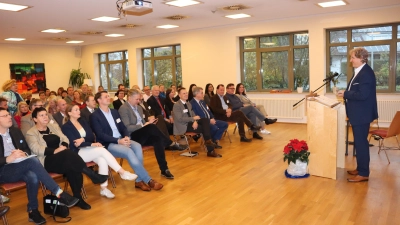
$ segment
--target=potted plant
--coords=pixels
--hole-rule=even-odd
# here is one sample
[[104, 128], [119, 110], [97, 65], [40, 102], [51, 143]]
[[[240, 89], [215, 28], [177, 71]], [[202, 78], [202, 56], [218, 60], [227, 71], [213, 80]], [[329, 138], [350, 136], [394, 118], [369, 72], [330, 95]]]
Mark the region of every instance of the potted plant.
[[296, 77], [297, 91], [298, 93], [302, 93], [303, 92], [304, 78], [302, 76], [298, 76]]
[[285, 171], [285, 175], [290, 178], [300, 178], [307, 177], [309, 176], [308, 171], [308, 165], [310, 152], [308, 151], [308, 147], [307, 142], [303, 140], [299, 141], [298, 139], [293, 139], [285, 146], [283, 151], [284, 153], [284, 163], [287, 159], [289, 165], [287, 170]]
[[78, 69], [72, 69], [70, 73], [69, 84], [74, 87], [80, 88], [83, 83], [84, 83], [84, 79], [89, 79], [91, 78], [89, 74], [81, 72], [80, 63], [79, 64]]

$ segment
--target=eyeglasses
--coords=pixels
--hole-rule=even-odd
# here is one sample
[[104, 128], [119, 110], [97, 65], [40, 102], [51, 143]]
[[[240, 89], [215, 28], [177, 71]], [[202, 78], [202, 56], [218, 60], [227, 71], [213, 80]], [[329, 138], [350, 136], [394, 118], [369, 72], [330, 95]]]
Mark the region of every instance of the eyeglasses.
[[43, 107], [43, 105], [35, 105], [35, 107], [39, 107], [37, 108], [42, 107]]
[[7, 117], [12, 115], [8, 114], [10, 113], [4, 115], [0, 115], [0, 117]]

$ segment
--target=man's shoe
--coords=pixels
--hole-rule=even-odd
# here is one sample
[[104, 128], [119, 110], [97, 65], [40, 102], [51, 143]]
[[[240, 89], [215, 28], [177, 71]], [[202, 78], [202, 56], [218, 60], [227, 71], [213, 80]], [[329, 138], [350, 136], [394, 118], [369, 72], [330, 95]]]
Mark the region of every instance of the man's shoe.
[[262, 137], [256, 132], [253, 133], [253, 138], [261, 140], [264, 138]]
[[170, 148], [170, 150], [174, 150], [181, 151], [185, 150], [189, 147], [186, 145], [181, 145], [176, 144], [169, 146]]
[[135, 174], [128, 172], [130, 171], [126, 171], [122, 174], [120, 174], [121, 179], [125, 180], [132, 181], [136, 179], [137, 179], [138, 176]]
[[214, 148], [217, 149], [222, 149], [222, 145], [221, 147], [218, 142], [214, 142]]
[[251, 142], [252, 140], [247, 138], [243, 136], [243, 137], [240, 138], [240, 142]]
[[356, 175], [356, 176], [352, 178], [348, 178], [348, 180], [347, 178], [348, 182], [364, 182], [369, 180], [369, 177], [359, 176], [361, 175]]
[[358, 176], [358, 171], [357, 170], [353, 170], [351, 171], [347, 171], [348, 174], [356, 176], [357, 174]]
[[151, 191], [151, 188], [143, 181], [139, 181], [141, 182], [135, 182], [135, 188], [139, 188], [143, 191]]
[[255, 132], [259, 131], [261, 128], [260, 126], [251, 125], [250, 130], [254, 131]]
[[77, 203], [76, 206], [77, 206], [84, 210], [90, 210], [91, 208], [91, 206], [82, 199], [79, 199], [78, 205]]
[[192, 139], [196, 142], [198, 141], [201, 136], [202, 135], [198, 134], [193, 136], [192, 135]]
[[170, 169], [166, 169], [166, 170], [161, 172], [161, 175], [167, 178], [168, 179], [174, 179], [174, 177], [169, 170]]
[[163, 185], [152, 179], [148, 182], [148, 186], [149, 185], [151, 189], [157, 190], [161, 190], [163, 187]]
[[111, 199], [115, 198], [115, 196], [109, 189], [105, 188], [106, 189], [102, 189], [101, 188], [100, 195], [105, 197]]
[[264, 121], [266, 125], [269, 125], [274, 123], [278, 120], [276, 119], [270, 119], [266, 118]]
[[1, 206], [0, 209], [0, 217], [4, 216], [9, 210], [11, 208], [8, 206]]
[[75, 205], [79, 202], [79, 199], [74, 197], [67, 193], [67, 192], [64, 191], [60, 194], [59, 201], [68, 207], [71, 207]]
[[210, 139], [206, 141], [205, 140], [205, 144], [206, 146], [215, 148], [215, 143], [211, 141], [211, 139]]
[[28, 213], [28, 217], [29, 217], [28, 221], [30, 222], [34, 222], [37, 225], [46, 223], [46, 219], [43, 217], [42, 216], [38, 210], [39, 209], [33, 209], [32, 211]]
[[214, 151], [210, 151], [212, 152], [207, 152], [207, 157], [221, 158], [223, 156], [219, 154], [218, 154]]

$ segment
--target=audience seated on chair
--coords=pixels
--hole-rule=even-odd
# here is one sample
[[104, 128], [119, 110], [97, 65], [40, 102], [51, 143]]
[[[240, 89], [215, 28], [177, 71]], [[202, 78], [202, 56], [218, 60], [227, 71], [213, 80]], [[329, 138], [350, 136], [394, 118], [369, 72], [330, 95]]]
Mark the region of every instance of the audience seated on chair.
[[155, 117], [162, 115], [164, 120], [168, 123], [166, 123], [169, 133], [171, 134], [173, 130], [173, 127], [174, 119], [171, 113], [172, 109], [169, 109], [165, 102], [165, 99], [161, 98], [159, 95], [159, 87], [155, 84], [152, 88], [152, 96], [147, 100], [147, 104], [150, 106], [154, 113]]
[[125, 91], [123, 90], [118, 90], [116, 93], [116, 95], [117, 99], [113, 101], [114, 110], [115, 109], [117, 110], [127, 101], [123, 98], [125, 98]]
[[32, 113], [29, 110], [29, 106], [26, 102], [22, 101], [23, 102], [18, 103], [18, 107], [17, 111], [14, 116], [14, 119], [18, 125], [18, 128], [21, 128], [21, 121], [22, 117], [26, 115]]
[[61, 129], [62, 124], [64, 123], [65, 113], [67, 105], [66, 101], [63, 99], [59, 99], [57, 102], [57, 106], [58, 112], [53, 115], [54, 120], [55, 120]]
[[[173, 105], [174, 105], [176, 101], [173, 100], [175, 95], [175, 90], [171, 88], [168, 88], [166, 92], [166, 96], [165, 100], [166, 108], [169, 108], [167, 109], [171, 110], [173, 109]], [[173, 114], [170, 111], [171, 115]]]
[[85, 100], [86, 106], [86, 107], [80, 110], [81, 112], [81, 119], [83, 119], [89, 124], [90, 124], [90, 120], [89, 118], [92, 113], [93, 113], [96, 108], [96, 101], [94, 100], [94, 96], [88, 95]]
[[198, 87], [197, 86], [196, 84], [191, 84], [188, 91], [188, 101], [191, 101], [193, 98], [193, 92], [194, 88]]
[[[21, 118], [21, 130], [24, 135], [26, 135], [27, 131], [31, 128], [35, 126], [35, 123], [32, 118], [32, 114], [31, 113], [26, 115]], [[30, 105], [30, 110], [32, 113], [34, 109], [38, 108], [43, 107], [43, 102], [39, 99], [32, 99]], [[52, 115], [48, 115], [49, 123], [51, 124], [55, 124], [58, 126]]]
[[72, 104], [72, 103], [74, 100], [74, 88], [72, 87], [68, 87], [67, 90], [67, 95], [64, 99], [67, 103], [68, 104]]
[[210, 106], [210, 100], [211, 98], [214, 94], [214, 88], [212, 84], [210, 83], [208, 83], [205, 88], [204, 92], [205, 92], [204, 98], [204, 102], [209, 106]]
[[150, 86], [144, 86], [143, 90], [144, 94], [143, 93], [144, 100], [146, 103], [147, 101], [152, 95], [151, 91]]
[[[8, 100], [5, 98], [4, 97], [0, 97], [0, 107], [4, 108], [11, 113], [9, 110], [8, 105]], [[14, 127], [18, 128], [18, 124], [14, 118], [15, 117], [12, 117], [12, 121], [13, 127]]]

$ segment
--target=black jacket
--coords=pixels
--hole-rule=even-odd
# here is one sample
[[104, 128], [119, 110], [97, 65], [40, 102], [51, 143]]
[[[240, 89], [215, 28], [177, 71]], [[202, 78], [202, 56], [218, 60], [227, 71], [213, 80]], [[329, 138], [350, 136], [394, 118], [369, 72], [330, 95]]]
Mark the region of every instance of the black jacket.
[[[30, 155], [31, 154], [31, 150], [30, 150], [28, 145], [20, 129], [14, 127], [10, 127], [9, 130], [10, 135], [12, 140], [12, 142], [15, 148], [23, 151], [29, 154]], [[4, 143], [3, 136], [0, 135], [0, 167], [6, 164], [6, 157], [4, 157]]]

